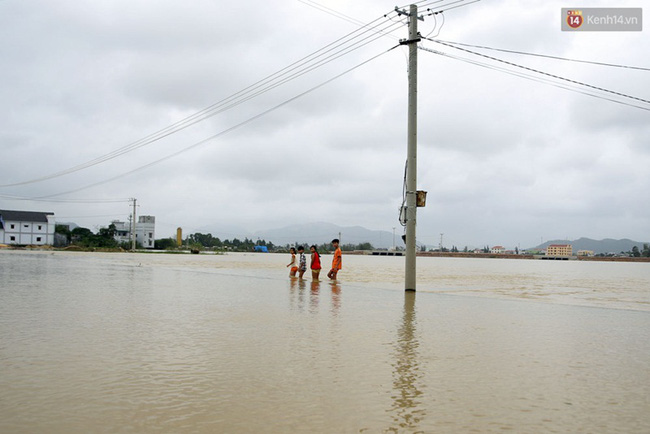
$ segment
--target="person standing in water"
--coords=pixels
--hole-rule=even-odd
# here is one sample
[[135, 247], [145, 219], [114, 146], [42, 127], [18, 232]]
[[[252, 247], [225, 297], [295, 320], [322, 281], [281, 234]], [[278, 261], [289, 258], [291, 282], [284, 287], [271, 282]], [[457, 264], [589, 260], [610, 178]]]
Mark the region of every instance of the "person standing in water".
[[312, 279], [317, 281], [319, 278], [319, 274], [321, 269], [320, 256], [316, 249], [315, 245], [310, 246], [311, 257], [311, 261], [310, 266], [312, 273]]
[[291, 262], [286, 266], [291, 268], [290, 269], [290, 277], [295, 277], [296, 274], [298, 270], [298, 265], [296, 257], [296, 251], [294, 247], [290, 248], [291, 258]]
[[332, 267], [328, 273], [328, 277], [332, 280], [336, 280], [337, 275], [338, 271], [342, 269], [342, 254], [341, 250], [339, 246], [339, 239], [333, 239], [331, 243], [335, 249], [334, 255], [332, 263]]
[[299, 255], [298, 260], [298, 266], [299, 278], [301, 278], [302, 279], [304, 274], [306, 270], [306, 258], [304, 252], [304, 248], [303, 246], [299, 246], [297, 250]]

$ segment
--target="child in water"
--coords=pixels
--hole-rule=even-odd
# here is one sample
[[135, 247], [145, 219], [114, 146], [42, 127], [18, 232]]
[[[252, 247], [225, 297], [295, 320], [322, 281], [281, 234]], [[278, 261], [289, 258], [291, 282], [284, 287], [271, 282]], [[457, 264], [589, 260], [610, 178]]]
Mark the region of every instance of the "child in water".
[[342, 254], [341, 250], [339, 246], [339, 239], [333, 239], [332, 244], [335, 249], [334, 255], [332, 263], [332, 267], [328, 273], [328, 277], [332, 280], [336, 280], [337, 275], [338, 271], [342, 268]]
[[311, 258], [311, 262], [310, 266], [312, 273], [312, 279], [317, 281], [319, 279], [319, 275], [321, 268], [320, 260], [320, 256], [316, 249], [315, 245], [310, 246]]
[[291, 261], [287, 266], [287, 267], [291, 267], [290, 270], [290, 277], [295, 277], [296, 274], [298, 270], [298, 265], [296, 257], [296, 251], [294, 247], [290, 248], [291, 256]]
[[306, 258], [304, 252], [304, 248], [303, 246], [299, 246], [297, 250], [299, 255], [298, 262], [298, 266], [299, 276], [302, 280], [304, 274], [306, 270]]

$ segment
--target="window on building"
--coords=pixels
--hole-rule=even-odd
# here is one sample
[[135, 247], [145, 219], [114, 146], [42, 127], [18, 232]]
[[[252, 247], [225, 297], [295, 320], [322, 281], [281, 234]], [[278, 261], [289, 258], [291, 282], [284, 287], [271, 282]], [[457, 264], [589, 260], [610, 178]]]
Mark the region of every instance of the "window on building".
[[28, 224], [24, 224], [25, 229], [26, 228], [29, 228], [29, 225]]
[[12, 241], [16, 241], [16, 237], [15, 236], [11, 236], [10, 239]]
[[42, 230], [42, 225], [38, 225], [38, 230]]
[[36, 241], [39, 242], [43, 241], [42, 240], [42, 238], [41, 237], [37, 237]]
[[11, 229], [15, 229], [15, 225], [13, 224], [11, 224], [10, 227]]

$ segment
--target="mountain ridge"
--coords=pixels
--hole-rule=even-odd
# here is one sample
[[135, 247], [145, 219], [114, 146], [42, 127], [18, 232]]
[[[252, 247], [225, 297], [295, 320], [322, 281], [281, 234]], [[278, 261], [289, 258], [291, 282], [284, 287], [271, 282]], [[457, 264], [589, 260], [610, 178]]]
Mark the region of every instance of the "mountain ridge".
[[[208, 232], [223, 239], [247, 237], [254, 240], [261, 239], [280, 245], [300, 243], [305, 245], [329, 243], [333, 238], [340, 238], [342, 244], [353, 244], [370, 243], [376, 248], [381, 249], [390, 248], [394, 245], [398, 247], [404, 247], [401, 237], [403, 231], [401, 226], [396, 226], [395, 233], [382, 230], [373, 230], [358, 225], [350, 226], [341, 226], [326, 222], [307, 222], [309, 223], [293, 224], [281, 227], [254, 231], [249, 231], [239, 227], [214, 224], [204, 227], [202, 232]], [[650, 244], [650, 242], [635, 241], [627, 238], [621, 239], [606, 238], [599, 240], [584, 237], [574, 240], [559, 239], [551, 240], [525, 250], [543, 250], [551, 244], [572, 244], [574, 253], [580, 250], [590, 250], [597, 254], [628, 252], [635, 246], [642, 250], [644, 244]]]
[[547, 248], [551, 244], [572, 244], [574, 254], [581, 250], [588, 250], [592, 251], [596, 254], [601, 254], [627, 252], [631, 251], [635, 246], [642, 250], [644, 244], [650, 244], [650, 242], [640, 242], [625, 238], [626, 239], [617, 239], [607, 238], [600, 240], [583, 237], [575, 240], [550, 240], [528, 250], [538, 249], [539, 250]]

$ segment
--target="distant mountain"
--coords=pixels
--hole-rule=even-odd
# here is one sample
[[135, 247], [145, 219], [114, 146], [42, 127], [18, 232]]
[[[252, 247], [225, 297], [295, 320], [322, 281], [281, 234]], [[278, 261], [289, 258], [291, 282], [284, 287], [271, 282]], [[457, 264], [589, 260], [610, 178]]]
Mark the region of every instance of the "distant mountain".
[[197, 228], [187, 232], [184, 236], [197, 232], [205, 234], [210, 234], [223, 240], [227, 239], [231, 240], [235, 238], [242, 240], [245, 238], [253, 239], [253, 235], [250, 231], [238, 226], [218, 223], [214, 223]]
[[[345, 227], [338, 226], [330, 223], [308, 223], [288, 226], [281, 228], [258, 231], [253, 234], [254, 239], [260, 238], [278, 245], [295, 244], [293, 243], [316, 244], [328, 243], [335, 238], [340, 238], [342, 244], [357, 244], [369, 242], [376, 248], [388, 248], [393, 246], [393, 233], [386, 231], [370, 230], [359, 226]], [[403, 245], [401, 238], [401, 228], [395, 232], [395, 245]]]
[[628, 239], [622, 239], [618, 240], [612, 239], [595, 240], [588, 238], [581, 238], [573, 241], [567, 240], [554, 240], [546, 242], [531, 249], [545, 249], [552, 244], [572, 244], [574, 254], [581, 250], [590, 250], [597, 254], [628, 252], [636, 245], [641, 251], [644, 244], [650, 244], [650, 242], [641, 242]]

